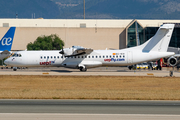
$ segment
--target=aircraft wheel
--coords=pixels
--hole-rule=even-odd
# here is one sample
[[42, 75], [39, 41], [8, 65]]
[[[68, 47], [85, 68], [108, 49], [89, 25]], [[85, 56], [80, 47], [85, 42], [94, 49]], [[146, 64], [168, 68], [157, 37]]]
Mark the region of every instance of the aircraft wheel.
[[13, 71], [16, 71], [18, 69], [13, 69]]
[[16, 71], [17, 69], [17, 67], [13, 67], [13, 71]]
[[80, 69], [79, 67], [80, 71], [82, 71], [86, 72], [87, 70], [87, 68], [80, 67]]

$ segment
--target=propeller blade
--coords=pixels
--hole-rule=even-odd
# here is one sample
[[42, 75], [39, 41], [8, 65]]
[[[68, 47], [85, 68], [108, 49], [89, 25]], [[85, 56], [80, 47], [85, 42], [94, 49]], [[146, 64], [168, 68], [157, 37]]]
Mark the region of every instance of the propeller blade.
[[62, 49], [63, 50], [58, 53], [63, 54], [64, 54], [63, 45], [61, 43]]

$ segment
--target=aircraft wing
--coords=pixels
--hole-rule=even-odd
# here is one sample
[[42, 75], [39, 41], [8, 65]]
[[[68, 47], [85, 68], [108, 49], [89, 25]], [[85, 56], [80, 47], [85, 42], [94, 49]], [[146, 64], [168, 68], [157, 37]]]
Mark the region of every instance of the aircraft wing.
[[66, 57], [76, 56], [80, 55], [89, 54], [94, 50], [90, 48], [79, 48], [77, 49], [70, 55], [66, 55]]
[[1, 54], [11, 54], [8, 50], [4, 50], [4, 51], [0, 53]]

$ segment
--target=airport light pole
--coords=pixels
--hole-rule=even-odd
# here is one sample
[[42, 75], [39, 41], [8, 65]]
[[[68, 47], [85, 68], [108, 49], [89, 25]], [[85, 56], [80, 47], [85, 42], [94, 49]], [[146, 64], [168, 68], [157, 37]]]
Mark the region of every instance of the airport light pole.
[[85, 18], [85, 0], [84, 1], [84, 20]]

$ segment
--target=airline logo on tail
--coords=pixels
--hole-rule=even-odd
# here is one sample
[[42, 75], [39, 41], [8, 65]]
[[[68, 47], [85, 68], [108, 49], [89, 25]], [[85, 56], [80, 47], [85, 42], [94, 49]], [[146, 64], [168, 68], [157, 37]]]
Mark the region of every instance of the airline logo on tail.
[[12, 38], [10, 37], [7, 38], [3, 38], [1, 41], [1, 43], [3, 46], [6, 45], [8, 46], [12, 44], [11, 40], [12, 42]]
[[12, 45], [15, 32], [16, 27], [11, 27], [0, 41], [0, 51], [2, 51], [6, 50], [11, 51], [11, 47]]

